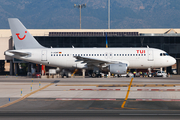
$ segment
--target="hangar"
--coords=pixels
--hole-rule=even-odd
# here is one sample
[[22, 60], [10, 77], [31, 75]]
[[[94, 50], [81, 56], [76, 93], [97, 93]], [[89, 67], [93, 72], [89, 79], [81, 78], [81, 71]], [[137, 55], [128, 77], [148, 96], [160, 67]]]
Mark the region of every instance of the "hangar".
[[[172, 67], [177, 70], [177, 73], [180, 74], [180, 29], [29, 29], [29, 31], [37, 40], [40, 44], [46, 47], [54, 47], [52, 48], [65, 47], [105, 47], [106, 45], [106, 35], [107, 37], [108, 43], [108, 47], [147, 47], [147, 46], [164, 50], [172, 56], [177, 59], [177, 64], [171, 67], [167, 68], [167, 72], [171, 72]], [[4, 55], [4, 51], [12, 49], [14, 49], [14, 47], [10, 29], [1, 29], [0, 32], [0, 42], [1, 40], [0, 49], [0, 72], [1, 74], [5, 74], [16, 75], [21, 68], [22, 67], [18, 64], [26, 61], [21, 61], [8, 57]], [[28, 67], [30, 68], [33, 67], [33, 64], [28, 64], [32, 67]], [[31, 69], [26, 70], [31, 72]]]

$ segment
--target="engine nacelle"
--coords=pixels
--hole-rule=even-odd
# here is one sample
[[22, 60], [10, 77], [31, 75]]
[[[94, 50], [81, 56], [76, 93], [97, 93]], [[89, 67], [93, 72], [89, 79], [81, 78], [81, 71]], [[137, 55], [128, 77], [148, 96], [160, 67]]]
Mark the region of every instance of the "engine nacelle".
[[125, 63], [116, 63], [114, 64], [110, 64], [109, 67], [110, 72], [116, 74], [126, 74], [127, 72], [127, 64]]

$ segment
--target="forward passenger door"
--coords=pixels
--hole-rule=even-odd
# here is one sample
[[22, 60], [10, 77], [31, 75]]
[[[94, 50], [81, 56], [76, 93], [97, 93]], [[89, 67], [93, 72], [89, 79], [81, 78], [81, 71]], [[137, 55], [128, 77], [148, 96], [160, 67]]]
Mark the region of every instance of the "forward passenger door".
[[153, 61], [154, 59], [153, 50], [148, 50], [148, 61]]

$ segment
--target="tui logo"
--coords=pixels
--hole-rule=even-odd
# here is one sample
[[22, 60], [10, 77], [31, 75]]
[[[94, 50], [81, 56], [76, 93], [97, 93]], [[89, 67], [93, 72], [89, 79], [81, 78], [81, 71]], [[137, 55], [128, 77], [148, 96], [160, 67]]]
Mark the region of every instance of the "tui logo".
[[145, 50], [136, 50], [138, 54], [141, 53], [141, 54], [145, 53]]
[[[23, 37], [24, 38], [20, 38], [19, 34], [20, 36], [20, 33], [16, 33], [17, 36], [19, 40], [23, 40], [26, 36], [25, 34]], [[27, 31], [24, 32], [27, 33]]]

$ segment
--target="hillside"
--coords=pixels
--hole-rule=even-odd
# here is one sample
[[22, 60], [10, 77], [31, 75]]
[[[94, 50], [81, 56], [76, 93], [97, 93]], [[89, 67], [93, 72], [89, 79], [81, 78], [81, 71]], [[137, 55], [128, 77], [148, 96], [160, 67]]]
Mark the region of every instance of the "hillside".
[[[27, 28], [32, 29], [79, 29], [79, 10], [73, 7], [74, 4], [86, 3], [87, 7], [82, 9], [82, 29], [107, 29], [107, 0], [42, 0], [15, 0], [17, 1], [11, 0], [0, 0], [0, 29], [5, 29], [9, 28], [8, 21], [7, 23], [7, 18], [14, 17], [19, 18]], [[146, 28], [180, 28], [180, 0], [151, 0], [150, 1], [144, 0], [111, 0], [111, 28], [113, 29]]]

